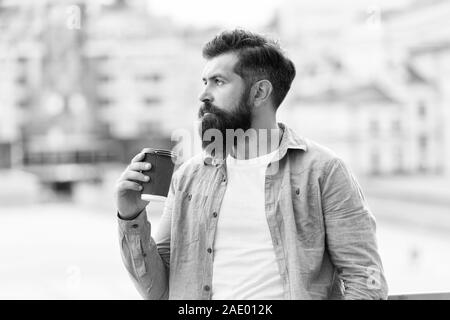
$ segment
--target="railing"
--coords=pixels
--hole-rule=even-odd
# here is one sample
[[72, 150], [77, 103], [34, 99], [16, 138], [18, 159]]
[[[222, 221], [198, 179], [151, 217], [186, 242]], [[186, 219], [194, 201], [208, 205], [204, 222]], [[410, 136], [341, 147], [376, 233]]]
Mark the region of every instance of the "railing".
[[450, 300], [450, 292], [435, 292], [431, 293], [424, 293], [404, 294], [390, 295], [388, 296], [388, 300]]
[[92, 150], [50, 151], [43, 150], [25, 153], [23, 160], [23, 169], [36, 175], [43, 182], [49, 183], [66, 182], [70, 183], [83, 181], [96, 180], [100, 179], [100, 169], [104, 164], [112, 162], [115, 158], [106, 150], [101, 150], [90, 149]]

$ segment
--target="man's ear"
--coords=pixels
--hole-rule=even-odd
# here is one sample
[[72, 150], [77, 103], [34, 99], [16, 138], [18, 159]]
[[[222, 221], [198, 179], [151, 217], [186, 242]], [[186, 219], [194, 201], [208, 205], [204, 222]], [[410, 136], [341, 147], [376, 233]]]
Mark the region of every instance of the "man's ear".
[[255, 107], [258, 107], [268, 103], [271, 98], [271, 96], [273, 89], [272, 84], [267, 80], [259, 80], [252, 86], [251, 93], [251, 97], [253, 100]]

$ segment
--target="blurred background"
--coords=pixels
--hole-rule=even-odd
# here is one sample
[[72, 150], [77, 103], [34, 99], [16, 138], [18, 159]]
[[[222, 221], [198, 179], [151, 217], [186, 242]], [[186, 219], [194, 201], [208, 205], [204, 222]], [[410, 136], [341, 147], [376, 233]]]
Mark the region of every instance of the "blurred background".
[[[360, 182], [377, 221], [378, 241], [391, 294], [450, 291], [450, 111], [450, 0], [340, 1], [257, 0], [239, 1], [112, 0], [108, 1], [0, 0], [0, 299], [140, 299], [121, 261], [117, 233], [117, 221], [113, 195], [115, 182], [130, 159], [144, 147], [173, 148], [175, 132], [191, 132], [192, 154], [200, 151], [195, 126], [203, 63], [201, 49], [203, 44], [225, 28], [241, 27], [264, 33], [277, 39], [296, 64], [297, 75], [290, 92], [278, 113], [279, 119], [303, 135], [331, 148], [348, 163]], [[149, 204], [148, 217], [156, 229], [161, 211], [159, 204]]]

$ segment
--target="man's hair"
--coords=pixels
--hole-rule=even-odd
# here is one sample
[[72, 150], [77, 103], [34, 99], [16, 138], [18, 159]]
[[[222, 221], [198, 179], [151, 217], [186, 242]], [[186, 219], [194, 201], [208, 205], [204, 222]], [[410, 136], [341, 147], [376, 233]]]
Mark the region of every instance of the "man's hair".
[[234, 70], [236, 74], [243, 78], [247, 86], [251, 86], [257, 81], [264, 79], [269, 80], [273, 87], [272, 98], [276, 110], [284, 99], [289, 90], [296, 73], [295, 67], [293, 63], [284, 53], [277, 42], [264, 36], [240, 29], [236, 29], [229, 31], [225, 31], [217, 35], [210, 41], [204, 45], [202, 52], [204, 58], [210, 59], [226, 53], [233, 53], [237, 54], [238, 60]]

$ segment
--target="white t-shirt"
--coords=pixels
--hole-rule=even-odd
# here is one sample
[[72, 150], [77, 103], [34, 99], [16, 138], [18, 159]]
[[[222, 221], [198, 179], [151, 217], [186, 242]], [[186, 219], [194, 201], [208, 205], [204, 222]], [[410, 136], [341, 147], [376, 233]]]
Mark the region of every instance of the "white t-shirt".
[[268, 154], [247, 160], [240, 160], [227, 156], [227, 169], [228, 183], [218, 218], [218, 222], [214, 246], [213, 276], [212, 283], [212, 299], [240, 300], [249, 299], [273, 300], [278, 299], [283, 299], [283, 286], [276, 259], [265, 211], [265, 173], [268, 164], [278, 150], [276, 150]]

